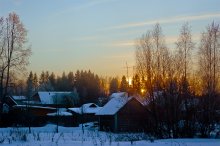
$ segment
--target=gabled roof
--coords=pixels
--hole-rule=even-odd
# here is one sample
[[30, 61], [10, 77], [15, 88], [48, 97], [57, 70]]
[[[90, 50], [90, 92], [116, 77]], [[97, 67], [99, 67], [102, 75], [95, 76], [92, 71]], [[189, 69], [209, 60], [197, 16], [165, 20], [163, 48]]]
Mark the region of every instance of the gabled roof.
[[119, 97], [128, 97], [128, 93], [124, 92], [118, 92], [116, 93], [112, 93], [110, 96], [110, 98]]
[[24, 105], [14, 105], [13, 108], [26, 108], [39, 109], [45, 109], [52, 110], [56, 110], [56, 108], [50, 107], [36, 106], [28, 105], [30, 106]]
[[64, 94], [69, 94], [72, 92], [39, 92], [37, 93], [39, 96], [41, 104], [56, 104], [55, 101], [56, 101], [55, 98], [59, 96], [66, 95]]
[[[139, 102], [136, 98], [132, 96], [133, 97], [121, 96], [116, 96], [114, 97], [106, 104], [104, 106], [101, 110], [96, 113], [96, 115], [113, 115], [117, 113], [127, 102], [134, 98], [136, 100]], [[118, 93], [117, 95], [119, 95]], [[124, 95], [126, 95], [125, 93]]]
[[26, 96], [13, 96], [11, 97], [15, 100], [26, 100], [27, 99]]
[[60, 113], [56, 112], [52, 113], [48, 113], [47, 116], [72, 116], [72, 114], [68, 112], [62, 111], [64, 112], [58, 112]]
[[100, 107], [97, 105], [93, 103], [86, 103], [88, 104], [83, 104], [81, 107], [77, 108], [69, 108], [69, 110], [79, 114], [85, 113], [83, 114], [94, 114], [98, 112], [102, 107]]

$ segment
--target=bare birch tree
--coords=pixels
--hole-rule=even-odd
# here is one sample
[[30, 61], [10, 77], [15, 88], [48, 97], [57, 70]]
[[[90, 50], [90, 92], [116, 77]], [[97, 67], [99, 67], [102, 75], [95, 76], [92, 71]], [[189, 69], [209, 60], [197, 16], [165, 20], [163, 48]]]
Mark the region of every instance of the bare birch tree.
[[191, 55], [195, 45], [192, 40], [191, 29], [188, 23], [186, 23], [182, 25], [182, 26], [179, 37], [176, 43], [177, 53], [177, 57], [179, 81], [179, 96], [180, 96], [182, 101], [184, 104], [184, 108], [186, 113], [184, 119], [185, 122], [184, 123], [185, 129], [184, 127], [184, 132], [189, 136], [188, 134], [193, 133], [192, 131], [194, 126], [193, 126], [191, 117], [188, 116], [193, 114], [188, 112], [192, 112], [192, 110], [190, 110], [189, 103], [191, 103], [193, 99], [189, 97], [191, 97], [191, 95], [189, 89], [189, 83], [190, 69], [192, 69], [192, 66]]
[[7, 93], [8, 95], [8, 89], [10, 77], [10, 73], [13, 71], [19, 72], [25, 70], [25, 69], [29, 62], [28, 61], [30, 55], [31, 55], [31, 48], [26, 46], [27, 38], [27, 31], [24, 26], [19, 17], [16, 13], [10, 13], [4, 20], [2, 26], [3, 24], [3, 36], [0, 41], [4, 43], [0, 45], [2, 46], [1, 62], [0, 66], [1, 70], [1, 87], [1, 98], [3, 98]]
[[202, 120], [202, 124], [201, 126], [203, 135], [207, 135], [210, 131], [212, 126], [213, 126], [215, 119], [214, 120], [216, 107], [217, 102], [216, 98], [219, 90], [217, 90], [218, 83], [219, 79], [220, 55], [220, 33], [219, 24], [215, 24], [214, 21], [212, 24], [208, 26], [206, 30], [202, 35], [199, 50], [199, 72], [201, 76], [202, 87], [203, 91], [203, 97], [204, 95], [202, 107], [203, 111]]

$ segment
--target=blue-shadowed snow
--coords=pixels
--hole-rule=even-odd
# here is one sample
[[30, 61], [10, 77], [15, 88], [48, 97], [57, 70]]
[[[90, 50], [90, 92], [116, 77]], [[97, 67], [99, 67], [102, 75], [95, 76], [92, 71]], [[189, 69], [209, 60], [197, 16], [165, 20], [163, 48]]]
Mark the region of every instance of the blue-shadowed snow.
[[13, 96], [11, 97], [15, 100], [26, 100], [27, 99], [26, 96]]
[[98, 131], [98, 129], [93, 127], [95, 123], [85, 123], [84, 126], [84, 131], [83, 133], [81, 125], [78, 127], [66, 127], [58, 126], [58, 133], [56, 133], [57, 127], [56, 125], [49, 124], [43, 127], [31, 127], [31, 133], [28, 133], [28, 128], [0, 128], [0, 145], [3, 146], [134, 146], [192, 146], [220, 146], [220, 139], [172, 139], [154, 140], [152, 143], [149, 139], [148, 136], [143, 133], [121, 133], [119, 134], [107, 132], [102, 132]]
[[47, 109], [56, 110], [56, 108], [50, 107], [37, 106], [31, 105], [15, 105], [12, 107], [17, 108], [28, 108], [26, 107], [32, 108], [36, 108]]
[[51, 116], [58, 116], [56, 115], [61, 116], [72, 116], [72, 114], [68, 112], [56, 112], [52, 113], [49, 113], [46, 115]]

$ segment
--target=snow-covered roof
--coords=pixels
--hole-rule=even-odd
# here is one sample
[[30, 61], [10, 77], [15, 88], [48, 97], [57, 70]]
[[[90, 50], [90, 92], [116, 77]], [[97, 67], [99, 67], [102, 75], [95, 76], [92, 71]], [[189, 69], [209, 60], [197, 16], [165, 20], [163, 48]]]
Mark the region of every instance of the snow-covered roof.
[[55, 102], [54, 98], [56, 98], [56, 96], [65, 95], [65, 94], [69, 94], [72, 92], [38, 92], [39, 97], [41, 102], [41, 104], [55, 104]]
[[112, 93], [110, 96], [110, 98], [119, 97], [128, 97], [128, 93], [124, 92], [118, 92], [116, 93]]
[[57, 113], [59, 112], [49, 113], [46, 115], [50, 116], [58, 116], [56, 115], [61, 116], [71, 116], [73, 115], [69, 112], [68, 112], [62, 111], [64, 112], [61, 112]]
[[94, 114], [98, 112], [102, 107], [100, 107], [97, 105], [93, 103], [86, 103], [88, 104], [83, 104], [81, 107], [77, 108], [69, 108], [69, 110], [79, 114], [85, 113], [83, 114]]
[[[39, 108], [43, 109], [47, 109], [56, 110], [56, 108], [50, 107], [34, 106], [29, 105], [28, 107], [31, 108], [38, 108], [39, 110]], [[12, 107], [17, 108], [27, 108], [27, 105], [15, 105]]]
[[113, 115], [117, 113], [127, 102], [133, 98], [135, 97], [128, 97], [124, 96], [124, 97], [117, 96], [115, 97], [114, 97], [106, 104], [104, 106], [101, 110], [96, 113], [96, 115]]
[[11, 97], [15, 100], [26, 100], [27, 99], [26, 96], [13, 96]]

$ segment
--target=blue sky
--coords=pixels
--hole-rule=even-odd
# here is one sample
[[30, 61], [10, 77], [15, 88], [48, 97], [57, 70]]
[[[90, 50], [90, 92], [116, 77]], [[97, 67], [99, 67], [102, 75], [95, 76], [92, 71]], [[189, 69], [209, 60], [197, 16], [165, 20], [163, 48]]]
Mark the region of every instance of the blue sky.
[[[157, 22], [161, 24], [166, 40], [168, 46], [174, 48], [173, 44], [178, 36], [182, 24], [188, 21], [191, 26], [194, 41], [198, 43], [200, 33], [205, 30], [206, 26], [213, 21], [220, 23], [220, 0], [142, 0], [0, 0], [0, 16], [5, 16], [10, 12], [16, 12], [20, 17], [25, 26], [28, 30], [28, 42], [32, 47], [33, 54], [30, 59], [30, 64], [27, 69], [39, 73], [43, 70], [46, 70], [60, 74], [64, 71], [75, 71], [78, 69], [91, 70], [96, 73], [103, 76], [120, 76], [126, 73], [125, 66], [127, 61], [129, 66], [135, 65], [135, 46], [134, 44], [135, 40], [152, 27]], [[130, 76], [133, 70], [129, 70]]]

